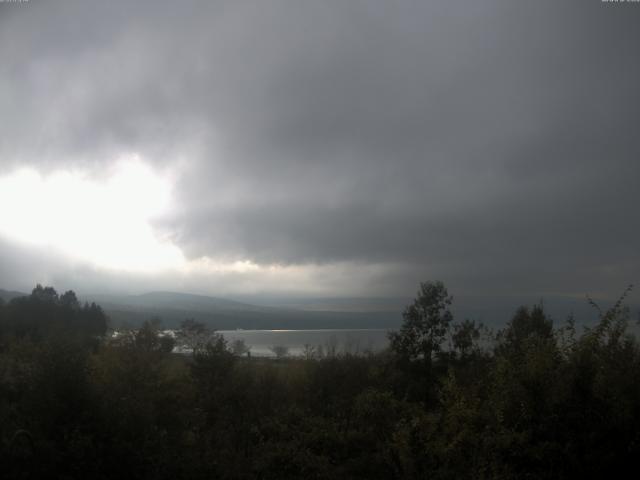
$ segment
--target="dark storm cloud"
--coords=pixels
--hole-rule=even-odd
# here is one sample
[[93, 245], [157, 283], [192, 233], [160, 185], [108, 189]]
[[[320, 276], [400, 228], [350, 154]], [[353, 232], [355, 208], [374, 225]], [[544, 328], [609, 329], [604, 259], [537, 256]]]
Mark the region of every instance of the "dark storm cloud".
[[466, 288], [572, 291], [627, 284], [640, 269], [637, 247], [640, 228], [633, 209], [640, 199], [637, 181], [640, 176], [638, 121], [640, 66], [637, 59], [639, 9], [632, 5], [577, 1], [361, 2], [234, 1], [230, 2], [56, 2], [3, 5], [0, 11], [0, 99], [4, 134], [0, 146], [2, 163], [79, 164], [98, 166], [132, 150], [160, 166], [180, 165], [176, 214], [157, 223], [192, 257], [207, 255], [283, 264], [350, 262], [394, 265], [392, 277], [405, 270], [408, 285], [423, 277], [441, 277]]

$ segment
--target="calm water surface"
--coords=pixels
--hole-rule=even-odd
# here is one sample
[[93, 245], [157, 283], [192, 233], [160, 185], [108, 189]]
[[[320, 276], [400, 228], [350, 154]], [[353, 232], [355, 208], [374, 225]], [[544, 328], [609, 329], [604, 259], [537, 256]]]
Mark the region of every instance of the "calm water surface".
[[236, 340], [244, 340], [245, 344], [250, 347], [251, 355], [270, 357], [275, 356], [271, 349], [274, 346], [285, 346], [288, 350], [288, 354], [294, 356], [303, 355], [306, 349], [313, 347], [316, 351], [320, 349], [326, 353], [332, 351], [339, 353], [353, 353], [376, 352], [382, 350], [388, 346], [387, 329], [323, 329], [321, 330], [219, 330], [218, 333], [222, 334], [230, 344]]

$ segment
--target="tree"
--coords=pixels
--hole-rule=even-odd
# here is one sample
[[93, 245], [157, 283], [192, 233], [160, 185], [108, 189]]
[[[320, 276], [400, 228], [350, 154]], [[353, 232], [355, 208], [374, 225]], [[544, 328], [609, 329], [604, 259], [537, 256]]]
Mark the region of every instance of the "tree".
[[281, 345], [275, 345], [270, 347], [270, 349], [277, 359], [281, 359], [285, 357], [289, 354], [289, 348], [285, 346]]
[[459, 354], [460, 358], [466, 358], [471, 354], [479, 339], [483, 328], [483, 324], [476, 324], [476, 322], [472, 320], [466, 319], [461, 323], [455, 324], [453, 329], [452, 340], [454, 350]]
[[237, 339], [233, 341], [231, 345], [231, 349], [234, 355], [238, 356], [242, 356], [246, 354], [250, 351], [250, 347], [248, 347], [243, 339]]
[[448, 332], [453, 317], [449, 308], [453, 300], [444, 285], [441, 281], [429, 281], [421, 283], [416, 297], [413, 303], [406, 308], [403, 314], [404, 321], [399, 332], [390, 332], [389, 337], [392, 351], [401, 358], [410, 361], [421, 359], [427, 364], [431, 364], [432, 356], [440, 352], [442, 344]]
[[226, 339], [220, 333], [212, 333], [207, 343], [197, 345], [193, 352], [193, 361], [191, 365], [191, 370], [193, 375], [197, 382], [198, 386], [207, 397], [207, 402], [215, 404], [219, 401], [216, 397], [220, 390], [224, 388], [227, 380], [231, 374], [232, 367], [237, 359], [229, 349]]
[[60, 304], [66, 307], [73, 309], [79, 309], [80, 305], [76, 295], [74, 291], [70, 290], [63, 294], [60, 298]]
[[53, 287], [44, 287], [39, 284], [33, 290], [31, 295], [13, 298], [7, 307], [5, 313], [6, 322], [3, 329], [21, 337], [24, 336], [39, 337], [55, 335], [60, 336], [79, 336], [89, 339], [104, 335], [107, 328], [107, 317], [101, 308], [94, 303], [90, 305], [86, 303], [82, 308], [74, 292], [68, 291], [60, 296]]
[[201, 348], [209, 342], [212, 341], [213, 332], [203, 323], [192, 319], [184, 319], [180, 325], [180, 329], [176, 332], [177, 342], [180, 348], [192, 351]]
[[522, 352], [525, 347], [532, 342], [546, 341], [549, 342], [553, 341], [553, 321], [545, 314], [542, 304], [533, 306], [531, 310], [525, 306], [519, 307], [515, 314], [503, 331], [499, 333], [499, 337], [500, 343], [497, 349], [497, 353], [509, 353], [513, 354]]
[[153, 351], [158, 349], [160, 344], [159, 339], [157, 322], [146, 320], [139, 329], [135, 333], [135, 347], [144, 351]]
[[319, 352], [318, 351], [316, 347], [308, 343], [303, 345], [303, 357], [307, 360], [311, 360], [317, 357]]
[[31, 296], [30, 296], [32, 300], [38, 301], [46, 303], [58, 303], [59, 298], [56, 290], [52, 287], [48, 286], [44, 288], [41, 284], [37, 284], [35, 288], [32, 291]]

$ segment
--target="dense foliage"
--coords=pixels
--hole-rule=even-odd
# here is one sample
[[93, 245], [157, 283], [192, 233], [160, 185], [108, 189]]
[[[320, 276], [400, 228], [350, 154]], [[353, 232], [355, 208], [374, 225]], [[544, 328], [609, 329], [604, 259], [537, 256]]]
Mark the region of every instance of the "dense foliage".
[[[38, 286], [30, 296], [0, 306], [0, 460], [5, 478], [145, 478], [298, 479], [537, 478], [612, 477], [632, 468], [640, 450], [640, 350], [637, 340], [626, 331], [630, 313], [620, 303], [600, 315], [599, 325], [578, 333], [572, 320], [556, 329], [541, 306], [520, 308], [506, 327], [494, 335], [472, 321], [455, 322], [449, 310], [452, 299], [440, 282], [422, 284], [415, 302], [405, 310], [403, 328], [390, 336], [391, 348], [382, 354], [362, 356], [334, 353], [273, 360], [246, 357], [244, 347], [229, 348], [221, 336], [207, 332], [194, 321], [186, 321], [177, 339], [162, 337], [155, 322], [148, 322], [139, 330], [106, 336], [106, 318], [97, 305], [80, 305], [72, 292], [60, 296], [52, 289]], [[176, 342], [191, 346], [194, 355], [171, 354]]]

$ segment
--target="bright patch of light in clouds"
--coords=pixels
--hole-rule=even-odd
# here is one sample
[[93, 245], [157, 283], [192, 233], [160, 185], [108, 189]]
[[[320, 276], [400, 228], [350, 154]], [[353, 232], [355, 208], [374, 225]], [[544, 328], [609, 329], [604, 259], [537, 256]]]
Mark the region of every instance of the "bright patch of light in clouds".
[[[187, 258], [179, 247], [168, 238], [160, 238], [153, 226], [154, 220], [175, 213], [172, 193], [175, 168], [169, 176], [160, 174], [137, 156], [132, 155], [107, 168], [100, 174], [79, 170], [58, 170], [45, 172], [32, 168], [22, 168], [0, 176], [0, 238], [46, 252], [43, 257], [68, 263], [69, 271], [89, 264], [99, 271], [113, 273], [128, 272], [128, 282], [133, 278], [147, 282], [145, 288], [180, 289], [210, 293], [285, 292], [329, 294], [333, 291], [336, 280], [352, 285], [364, 285], [366, 279], [378, 274], [378, 265], [358, 265], [349, 263], [315, 264], [260, 264], [251, 260], [226, 256]], [[37, 278], [46, 278], [46, 266]], [[81, 290], [84, 285], [74, 285]]]
[[[257, 264], [248, 260], [239, 260], [231, 262], [217, 261], [206, 256], [190, 262], [185, 266], [185, 270], [190, 273], [214, 273], [218, 274], [233, 273], [248, 273], [261, 271], [265, 269]], [[266, 267], [272, 269], [277, 268], [276, 266]]]
[[171, 184], [169, 180], [160, 176], [134, 155], [118, 162], [114, 168], [107, 171], [105, 178], [97, 178], [80, 171], [57, 171], [44, 175], [33, 169], [23, 169], [0, 177], [0, 235], [12, 240], [46, 248], [104, 268], [132, 271], [155, 271], [182, 267], [185, 261], [183, 254], [177, 246], [158, 238], [154, 233], [150, 221], [170, 208]]

